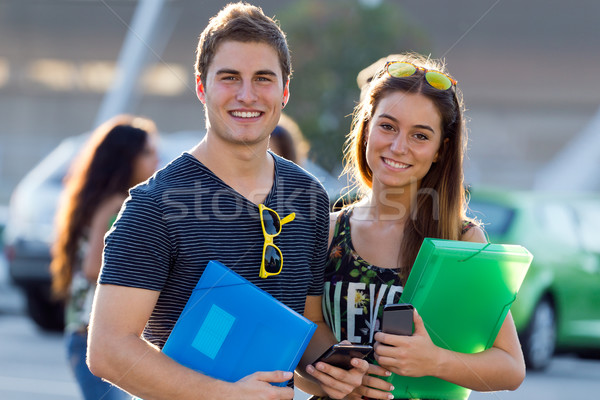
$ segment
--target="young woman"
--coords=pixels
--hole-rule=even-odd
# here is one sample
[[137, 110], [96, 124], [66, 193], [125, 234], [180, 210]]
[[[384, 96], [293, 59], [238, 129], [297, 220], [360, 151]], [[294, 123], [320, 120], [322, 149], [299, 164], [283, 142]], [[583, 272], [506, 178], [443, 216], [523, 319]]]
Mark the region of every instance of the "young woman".
[[477, 391], [515, 390], [524, 379], [525, 367], [512, 316], [508, 315], [492, 348], [477, 354], [461, 354], [437, 347], [431, 340], [417, 311], [414, 318], [415, 331], [413, 336], [399, 336], [378, 332], [383, 306], [387, 303], [397, 303], [423, 239], [427, 237], [478, 242], [486, 242], [483, 230], [465, 216], [466, 204], [463, 185], [463, 162], [465, 139], [462, 98], [456, 87], [456, 81], [446, 74], [441, 63], [413, 54], [407, 54], [387, 63], [365, 89], [365, 95], [356, 109], [345, 152], [346, 168], [356, 179], [362, 190], [358, 201], [331, 216], [329, 257], [326, 269], [323, 313], [336, 338], [362, 344], [374, 344], [374, 358], [380, 366], [371, 364], [362, 386], [352, 394], [353, 398], [390, 399], [391, 385], [382, 379], [391, 372], [411, 377], [434, 376]]
[[72, 165], [66, 179], [66, 186], [56, 219], [57, 236], [52, 249], [53, 259], [50, 267], [53, 279], [53, 290], [56, 296], [66, 300], [65, 327], [68, 359], [85, 399], [123, 399], [132, 397], [90, 373], [86, 364], [87, 330], [96, 281], [100, 272], [105, 233], [109, 230], [123, 202], [127, 196], [129, 188], [149, 178], [154, 172], [158, 164], [156, 148], [156, 128], [153, 122], [144, 118], [122, 115], [112, 119], [97, 128]]

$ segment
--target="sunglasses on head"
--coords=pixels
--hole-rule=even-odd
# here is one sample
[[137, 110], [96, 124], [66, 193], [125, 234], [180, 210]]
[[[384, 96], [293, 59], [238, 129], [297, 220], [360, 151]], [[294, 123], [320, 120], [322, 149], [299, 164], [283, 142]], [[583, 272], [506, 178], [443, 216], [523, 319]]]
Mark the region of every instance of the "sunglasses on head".
[[425, 68], [417, 66], [409, 62], [393, 61], [388, 61], [385, 66], [385, 69], [390, 76], [398, 78], [409, 77], [413, 75], [420, 70], [424, 72], [425, 78], [429, 85], [439, 90], [445, 91], [457, 85], [457, 81], [445, 74], [441, 72], [433, 70], [429, 70]]
[[259, 208], [262, 228], [265, 241], [264, 240], [261, 265], [259, 274], [260, 278], [266, 278], [270, 276], [277, 275], [281, 272], [283, 263], [281, 250], [273, 243], [274, 237], [280, 234], [283, 225], [295, 219], [295, 213], [292, 213], [281, 220], [277, 212], [259, 203]]

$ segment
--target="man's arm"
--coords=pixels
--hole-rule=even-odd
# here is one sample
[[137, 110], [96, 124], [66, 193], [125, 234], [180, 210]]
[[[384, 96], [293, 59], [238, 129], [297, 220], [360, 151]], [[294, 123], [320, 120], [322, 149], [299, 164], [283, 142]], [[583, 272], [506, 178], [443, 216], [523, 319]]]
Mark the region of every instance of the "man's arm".
[[258, 372], [232, 384], [205, 376], [181, 365], [171, 359], [154, 346], [140, 337], [159, 296], [159, 292], [150, 290], [110, 285], [98, 285], [92, 315], [88, 345], [88, 362], [91, 372], [105, 379], [133, 394], [146, 400], [161, 399], [212, 399], [217, 392], [220, 399], [255, 399], [260, 398], [293, 399], [293, 389], [272, 386], [269, 382], [283, 382], [291, 378], [291, 374], [280, 371], [270, 372]]

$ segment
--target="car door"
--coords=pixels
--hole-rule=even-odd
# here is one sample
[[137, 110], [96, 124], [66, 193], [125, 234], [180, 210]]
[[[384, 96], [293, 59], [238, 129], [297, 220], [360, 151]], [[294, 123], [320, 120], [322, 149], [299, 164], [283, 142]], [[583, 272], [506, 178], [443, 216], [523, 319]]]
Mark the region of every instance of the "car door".
[[600, 347], [600, 199], [582, 202], [576, 206], [576, 212], [578, 223], [579, 238], [581, 245], [581, 253], [578, 267], [581, 278], [577, 284], [579, 292], [578, 296], [577, 309], [571, 322], [574, 336], [585, 346], [590, 345], [594, 347]]
[[538, 261], [543, 258], [544, 266], [553, 273], [551, 289], [557, 320], [557, 340], [559, 347], [576, 345], [582, 334], [582, 323], [589, 320], [590, 287], [594, 284], [590, 284], [589, 273], [583, 266], [586, 262], [586, 258], [582, 250], [577, 214], [571, 204], [563, 199], [551, 199], [537, 209], [540, 214], [541, 234], [545, 236], [543, 254], [537, 254]]

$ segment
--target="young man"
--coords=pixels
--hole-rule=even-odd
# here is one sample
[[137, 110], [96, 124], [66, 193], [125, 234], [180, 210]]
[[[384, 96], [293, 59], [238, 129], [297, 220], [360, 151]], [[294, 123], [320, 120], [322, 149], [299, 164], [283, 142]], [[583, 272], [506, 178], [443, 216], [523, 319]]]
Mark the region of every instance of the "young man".
[[[119, 218], [106, 240], [103, 265], [92, 316], [88, 362], [93, 373], [144, 399], [256, 399], [260, 398], [293, 399], [293, 388], [272, 386], [269, 382], [286, 382], [293, 374], [280, 371], [257, 372], [235, 383], [219, 381], [182, 366], [160, 352], [208, 261], [218, 260], [295, 310], [322, 325], [321, 299], [328, 230], [328, 197], [319, 182], [294, 164], [267, 152], [268, 140], [289, 97], [290, 58], [284, 34], [273, 20], [265, 16], [259, 8], [246, 4], [230, 4], [210, 21], [200, 38], [196, 68], [198, 97], [205, 107], [207, 134], [191, 152], [182, 155], [144, 184], [132, 189]], [[274, 210], [283, 218], [295, 212], [295, 219], [284, 226], [275, 240], [285, 259], [281, 273], [264, 279], [259, 277], [264, 240], [259, 213], [259, 203]], [[357, 367], [348, 372], [324, 364], [321, 390], [340, 399], [359, 385], [368, 365], [355, 359]], [[334, 341], [328, 328], [320, 326], [305, 357], [310, 361]]]

